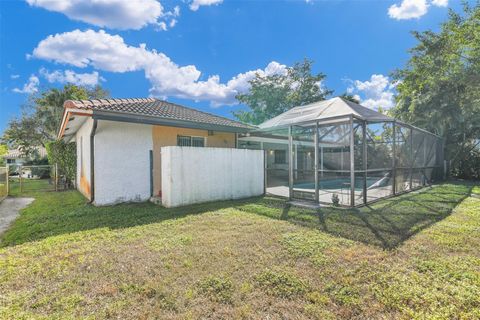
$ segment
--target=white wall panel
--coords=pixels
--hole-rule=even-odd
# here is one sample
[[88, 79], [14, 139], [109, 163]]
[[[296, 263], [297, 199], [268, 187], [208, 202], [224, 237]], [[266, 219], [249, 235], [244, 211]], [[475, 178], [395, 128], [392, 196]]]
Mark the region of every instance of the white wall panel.
[[203, 202], [244, 198], [264, 194], [264, 153], [260, 150], [255, 150], [224, 148], [172, 147], [161, 147], [162, 167], [162, 204], [167, 207], [173, 207]]

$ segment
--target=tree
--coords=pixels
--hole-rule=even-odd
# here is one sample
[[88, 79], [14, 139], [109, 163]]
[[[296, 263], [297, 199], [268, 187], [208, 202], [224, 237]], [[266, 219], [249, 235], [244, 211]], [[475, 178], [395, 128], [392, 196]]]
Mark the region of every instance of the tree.
[[47, 142], [56, 139], [57, 133], [62, 120], [63, 112], [63, 104], [66, 100], [97, 99], [108, 97], [108, 92], [98, 86], [91, 88], [80, 87], [72, 84], [67, 84], [62, 89], [52, 88], [38, 94], [34, 95], [29, 98], [30, 104], [24, 109], [21, 117], [12, 119], [4, 133], [2, 140], [14, 147], [20, 147], [18, 148], [28, 155], [38, 146], [45, 146]]
[[4, 157], [8, 152], [8, 147], [5, 145], [0, 144], [0, 166], [4, 166], [5, 165], [5, 161]]
[[353, 95], [347, 93], [343, 93], [343, 94], [338, 97], [340, 97], [346, 100], [356, 103], [356, 104], [360, 104], [360, 100], [358, 99]]
[[417, 46], [410, 50], [411, 56], [405, 68], [394, 72], [394, 78], [397, 82], [397, 89], [396, 106], [392, 111], [393, 115], [408, 122], [433, 132], [445, 138], [445, 144], [446, 158], [451, 160], [451, 168], [453, 173], [464, 178], [480, 178], [480, 159], [478, 149], [480, 141], [480, 3], [473, 7], [465, 3], [463, 13], [459, 14], [450, 9], [448, 20], [442, 24], [439, 32], [428, 31], [422, 32], [413, 32], [414, 37], [418, 40]]
[[253, 124], [259, 124], [284, 112], [294, 107], [307, 104], [318, 101], [325, 100], [326, 97], [333, 92], [323, 87], [321, 82], [327, 77], [322, 73], [312, 74], [312, 69], [313, 61], [306, 59], [302, 62], [296, 63], [291, 67], [288, 67], [285, 74], [278, 74], [266, 76], [257, 73], [254, 79], [249, 81], [250, 89], [248, 93], [236, 95], [237, 100], [245, 104], [249, 107], [249, 111], [242, 110], [233, 113], [240, 121]]

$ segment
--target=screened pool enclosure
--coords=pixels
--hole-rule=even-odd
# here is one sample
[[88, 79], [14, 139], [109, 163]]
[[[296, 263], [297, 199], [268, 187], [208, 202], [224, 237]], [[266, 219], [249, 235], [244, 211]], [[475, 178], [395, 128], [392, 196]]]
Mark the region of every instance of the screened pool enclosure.
[[443, 142], [440, 137], [339, 97], [332, 99], [294, 108], [260, 125], [258, 130], [240, 137], [238, 143], [239, 148], [260, 149], [265, 150], [266, 193], [301, 200], [308, 200], [326, 204], [337, 202], [344, 206], [358, 206], [380, 199], [419, 188], [437, 180], [443, 179]]

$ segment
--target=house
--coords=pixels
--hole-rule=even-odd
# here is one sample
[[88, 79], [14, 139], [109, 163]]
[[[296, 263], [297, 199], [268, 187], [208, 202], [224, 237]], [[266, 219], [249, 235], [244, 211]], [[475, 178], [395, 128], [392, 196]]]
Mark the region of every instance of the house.
[[[202, 178], [228, 173], [214, 182], [215, 188], [209, 193], [228, 194], [216, 199], [232, 199], [232, 193], [240, 195], [246, 190], [255, 190], [252, 194], [259, 195], [259, 188], [268, 193], [296, 200], [351, 206], [364, 205], [380, 199], [420, 188], [444, 176], [443, 141], [440, 137], [350, 101], [338, 97], [302, 106], [295, 107], [257, 127], [253, 127], [236, 121], [153, 98], [143, 99], [119, 99], [66, 101], [59, 137], [67, 141], [75, 141], [77, 146], [77, 189], [95, 204], [99, 205], [130, 201], [144, 201], [153, 196], [162, 196], [162, 185], [168, 186], [173, 181], [189, 181], [181, 188], [165, 187], [165, 192], [184, 193], [185, 198], [195, 198], [193, 194], [207, 191], [207, 184], [202, 185]], [[177, 158], [168, 156], [176, 152], [187, 154], [170, 148], [162, 148], [172, 146], [210, 147], [265, 150], [259, 154], [257, 150], [240, 162], [241, 151], [216, 152], [215, 166], [208, 162], [204, 152], [188, 152], [188, 166], [176, 166]], [[239, 190], [233, 174], [249, 176], [245, 190]], [[236, 166], [227, 165], [232, 157], [233, 152], [238, 155]], [[199, 173], [198, 179], [188, 180]], [[192, 161], [191, 157], [199, 157], [198, 161]], [[196, 187], [189, 188], [192, 180]], [[175, 203], [187, 203], [180, 199]], [[166, 163], [162, 168], [163, 157]]]
[[10, 165], [21, 165], [36, 158], [40, 159], [45, 158], [47, 157], [47, 153], [45, 148], [41, 146], [39, 147], [34, 148], [34, 151], [29, 154], [27, 154], [19, 148], [15, 149], [11, 149], [7, 151], [9, 152], [2, 157], [4, 158], [6, 163]]
[[230, 119], [153, 98], [143, 99], [110, 99], [74, 101], [70, 99], [64, 103], [64, 112], [58, 138], [77, 143], [77, 168], [76, 185], [78, 190], [95, 204], [99, 205], [130, 201], [143, 201], [162, 194], [161, 171], [161, 146], [178, 146], [236, 148], [238, 134], [248, 132], [252, 127]]

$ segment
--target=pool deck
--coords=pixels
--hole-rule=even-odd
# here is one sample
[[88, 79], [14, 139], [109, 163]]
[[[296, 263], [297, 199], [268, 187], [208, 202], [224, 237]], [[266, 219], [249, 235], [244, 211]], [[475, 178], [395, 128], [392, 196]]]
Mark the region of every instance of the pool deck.
[[[336, 193], [339, 195], [340, 205], [350, 205], [350, 190], [342, 189], [320, 189], [319, 192], [319, 202], [324, 203], [332, 203], [332, 194]], [[387, 197], [391, 195], [391, 186], [386, 186], [367, 190], [367, 201], [373, 201], [382, 198]], [[274, 187], [268, 187], [266, 190], [267, 194], [289, 198], [289, 186], [276, 186]], [[363, 192], [359, 190], [355, 192], [355, 200], [356, 204], [363, 203]], [[314, 193], [313, 189], [294, 188], [294, 192], [295, 191], [310, 193]]]

